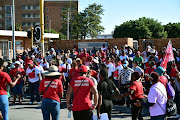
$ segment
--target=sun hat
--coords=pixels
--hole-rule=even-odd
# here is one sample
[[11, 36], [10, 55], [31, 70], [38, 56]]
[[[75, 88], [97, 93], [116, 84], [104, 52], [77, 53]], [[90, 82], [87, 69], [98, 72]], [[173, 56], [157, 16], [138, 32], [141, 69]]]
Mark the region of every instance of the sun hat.
[[165, 70], [160, 66], [156, 68], [155, 71], [156, 72], [161, 76], [164, 74]]
[[93, 61], [93, 62], [98, 64], [100, 62], [95, 58], [91, 60]]
[[14, 64], [16, 64], [20, 65], [21, 63], [19, 61], [15, 61]]
[[157, 52], [153, 49], [152, 49], [148, 52], [152, 53], [156, 53]]
[[79, 68], [79, 72], [84, 73], [88, 72], [87, 66], [83, 65], [82, 64]]
[[45, 76], [58, 76], [62, 75], [62, 74], [58, 72], [58, 67], [53, 65], [54, 66], [50, 66], [48, 71], [46, 71], [43, 73], [41, 73]]

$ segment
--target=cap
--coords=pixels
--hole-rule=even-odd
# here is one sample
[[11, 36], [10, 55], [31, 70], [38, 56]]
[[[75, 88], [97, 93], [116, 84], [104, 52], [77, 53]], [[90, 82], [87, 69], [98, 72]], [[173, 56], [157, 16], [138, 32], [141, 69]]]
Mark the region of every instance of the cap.
[[87, 66], [83, 65], [82, 64], [79, 68], [79, 72], [83, 73], [84, 71], [85, 73], [88, 72]]
[[156, 53], [154, 49], [152, 49], [148, 52], [152, 53]]
[[117, 46], [114, 46], [114, 49], [117, 49]]
[[121, 63], [123, 64], [127, 64], [128, 66], [129, 62], [126, 60]]
[[19, 61], [15, 61], [14, 65], [15, 64], [16, 64], [20, 65], [21, 63]]
[[29, 60], [27, 64], [33, 64], [33, 61], [31, 60]]
[[140, 54], [140, 51], [137, 51], [138, 54]]
[[165, 70], [160, 66], [156, 68], [155, 71], [156, 72], [161, 76], [164, 74]]
[[127, 43], [126, 45], [125, 43], [124, 47], [128, 47]]

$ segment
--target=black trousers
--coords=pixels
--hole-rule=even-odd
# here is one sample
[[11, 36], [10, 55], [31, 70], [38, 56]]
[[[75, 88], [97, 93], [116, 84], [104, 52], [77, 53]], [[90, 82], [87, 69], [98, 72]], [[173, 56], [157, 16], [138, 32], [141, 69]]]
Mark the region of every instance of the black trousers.
[[144, 98], [138, 98], [140, 99], [132, 100], [131, 103], [131, 108], [132, 116], [132, 120], [143, 120], [142, 115], [141, 117], [142, 110], [143, 112], [143, 107], [137, 107], [133, 104], [137, 101], [135, 100], [138, 100], [144, 103], [146, 102], [146, 99]]
[[92, 118], [92, 111], [88, 110], [85, 110], [81, 111], [73, 111], [73, 114], [74, 120], [91, 120]]
[[108, 115], [109, 120], [111, 120], [112, 114], [112, 112], [113, 104], [111, 100], [104, 100], [101, 106], [100, 113], [102, 114], [103, 113], [107, 113]]

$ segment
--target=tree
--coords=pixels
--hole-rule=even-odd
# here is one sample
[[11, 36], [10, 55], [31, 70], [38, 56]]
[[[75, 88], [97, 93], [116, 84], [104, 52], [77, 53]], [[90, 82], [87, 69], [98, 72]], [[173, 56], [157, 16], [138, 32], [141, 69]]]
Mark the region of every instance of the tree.
[[22, 26], [19, 24], [15, 24], [15, 31], [23, 31]]
[[180, 23], [169, 23], [166, 25], [164, 25], [165, 31], [167, 32], [168, 36], [168, 38], [179, 38], [180, 36]]
[[66, 35], [65, 37], [62, 33], [55, 31], [57, 30], [51, 29], [46, 29], [45, 28], [44, 33], [52, 33], [59, 34], [59, 39], [66, 39]]
[[102, 32], [103, 32], [104, 28], [104, 27], [100, 25], [102, 17], [101, 19], [101, 15], [103, 15], [103, 11], [104, 11], [102, 7], [102, 5], [98, 5], [95, 3], [91, 5], [90, 5], [83, 11], [85, 16], [86, 16], [86, 19], [84, 19], [88, 21], [86, 21], [87, 25], [85, 26], [88, 26], [87, 30], [87, 34], [85, 35], [88, 35], [83, 37], [85, 37], [89, 36], [93, 39], [94, 38]]
[[61, 14], [63, 21], [62, 20], [63, 29], [62, 27], [61, 32], [65, 35], [67, 35], [67, 17], [68, 11], [70, 14], [69, 22], [70, 24], [70, 39], [86, 39], [84, 38], [89, 37], [94, 38], [95, 37], [103, 31], [105, 29], [100, 25], [101, 21], [101, 15], [103, 15], [103, 12], [102, 5], [98, 5], [94, 3], [95, 4], [90, 5], [81, 12], [77, 12], [76, 7], [70, 3], [70, 4], [63, 8], [63, 13]]
[[119, 26], [116, 26], [114, 31], [113, 36], [115, 38], [127, 37], [131, 37], [135, 39], [141, 39], [158, 38], [166, 38], [167, 36], [167, 32], [164, 31], [164, 27], [156, 20], [149, 18], [142, 17], [144, 18], [140, 18], [137, 20], [132, 20], [125, 22]]

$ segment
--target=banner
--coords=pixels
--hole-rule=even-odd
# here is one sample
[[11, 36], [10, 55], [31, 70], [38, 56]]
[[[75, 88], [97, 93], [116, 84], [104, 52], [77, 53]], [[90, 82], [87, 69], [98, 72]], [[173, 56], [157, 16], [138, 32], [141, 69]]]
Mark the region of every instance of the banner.
[[174, 61], [174, 57], [172, 48], [172, 44], [171, 39], [168, 43], [165, 55], [164, 56], [160, 66], [164, 68], [165, 71], [167, 67], [167, 63], [170, 61]]

